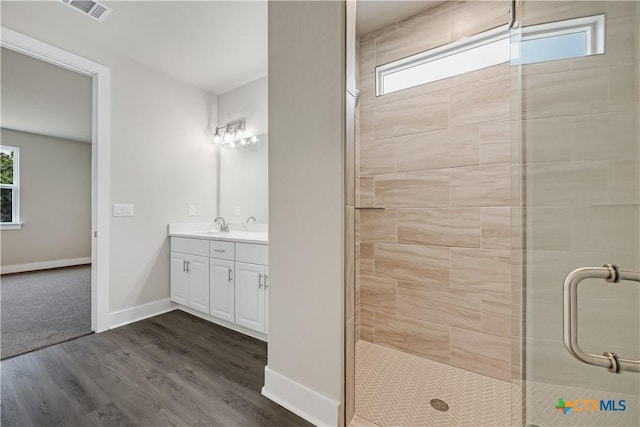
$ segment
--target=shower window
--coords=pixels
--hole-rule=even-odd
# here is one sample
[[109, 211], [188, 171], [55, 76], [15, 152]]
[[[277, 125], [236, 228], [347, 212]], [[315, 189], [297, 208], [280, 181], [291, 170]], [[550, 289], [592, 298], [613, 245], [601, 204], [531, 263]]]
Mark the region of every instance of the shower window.
[[573, 58], [604, 53], [605, 15], [591, 16], [524, 27], [511, 33], [508, 24], [443, 46], [376, 67], [376, 95], [380, 96], [416, 86], [429, 83], [508, 62], [514, 65], [525, 64]]
[[508, 62], [510, 58], [510, 45], [509, 34], [507, 25], [452, 43], [383, 65], [376, 67], [376, 83], [378, 96], [470, 72], [502, 63]]

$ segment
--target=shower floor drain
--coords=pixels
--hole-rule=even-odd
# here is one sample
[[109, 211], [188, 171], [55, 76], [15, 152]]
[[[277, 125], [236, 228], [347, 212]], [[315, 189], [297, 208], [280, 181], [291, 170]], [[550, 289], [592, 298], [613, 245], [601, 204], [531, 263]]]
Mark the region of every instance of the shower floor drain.
[[431, 406], [435, 409], [439, 411], [448, 411], [449, 409], [449, 405], [444, 401], [440, 399], [432, 399], [430, 402]]

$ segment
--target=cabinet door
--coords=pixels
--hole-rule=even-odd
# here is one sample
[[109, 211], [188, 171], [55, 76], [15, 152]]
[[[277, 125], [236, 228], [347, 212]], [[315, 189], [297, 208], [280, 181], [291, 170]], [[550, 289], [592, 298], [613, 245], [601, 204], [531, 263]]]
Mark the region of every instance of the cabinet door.
[[235, 311], [234, 306], [235, 302], [234, 279], [234, 262], [232, 261], [217, 259], [210, 259], [210, 315], [231, 322], [235, 322]]
[[171, 259], [170, 272], [171, 276], [170, 280], [171, 300], [179, 304], [187, 305], [188, 295], [188, 275], [186, 272], [186, 267], [187, 255], [175, 252], [171, 252]]
[[235, 285], [235, 318], [236, 324], [246, 327], [259, 332], [265, 332], [265, 313], [264, 309], [265, 297], [264, 276], [265, 270], [265, 266], [236, 262], [235, 265], [236, 278]]
[[269, 274], [269, 270], [268, 266], [265, 266], [265, 299], [264, 308], [265, 316], [264, 314], [265, 320], [265, 328], [264, 330], [265, 334], [268, 334], [269, 328], [269, 298], [270, 288], [271, 284]]
[[210, 299], [209, 292], [209, 259], [205, 257], [190, 255], [188, 259], [188, 274], [189, 278], [188, 285], [188, 306], [197, 310], [207, 313], [209, 313], [209, 303]]

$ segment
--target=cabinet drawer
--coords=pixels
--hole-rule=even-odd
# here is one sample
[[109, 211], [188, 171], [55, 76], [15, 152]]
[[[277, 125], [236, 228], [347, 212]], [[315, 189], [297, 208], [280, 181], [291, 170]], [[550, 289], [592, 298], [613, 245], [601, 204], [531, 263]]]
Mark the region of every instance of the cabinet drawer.
[[235, 242], [219, 241], [211, 240], [209, 243], [209, 257], [214, 258], [229, 260], [234, 260], [235, 254]]
[[193, 239], [177, 237], [171, 237], [171, 251], [203, 256], [208, 257], [209, 255], [209, 245], [207, 240], [199, 239]]
[[237, 243], [236, 248], [236, 261], [264, 265], [268, 265], [268, 245], [253, 244], [241, 243]]

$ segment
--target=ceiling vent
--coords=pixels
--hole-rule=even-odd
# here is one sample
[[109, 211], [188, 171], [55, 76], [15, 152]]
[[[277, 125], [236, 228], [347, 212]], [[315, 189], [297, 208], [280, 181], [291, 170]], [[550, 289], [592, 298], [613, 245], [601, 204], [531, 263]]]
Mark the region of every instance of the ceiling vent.
[[100, 22], [104, 21], [108, 15], [112, 12], [112, 9], [100, 3], [94, 1], [88, 0], [59, 0], [63, 3], [67, 5], [75, 10], [96, 20]]

